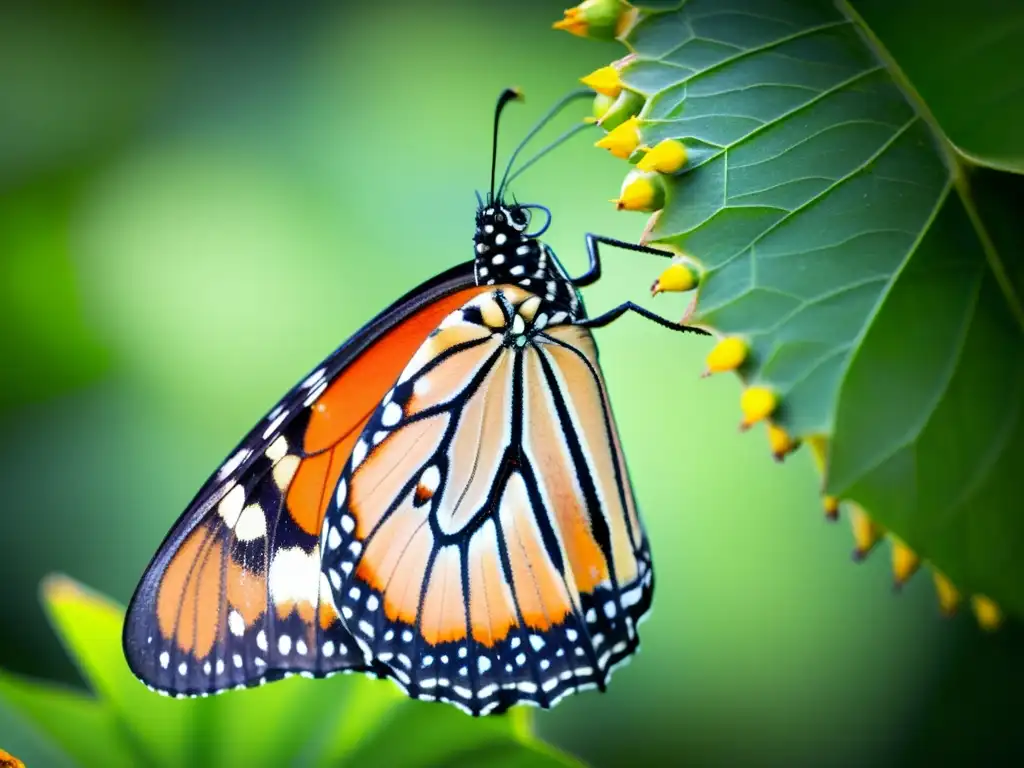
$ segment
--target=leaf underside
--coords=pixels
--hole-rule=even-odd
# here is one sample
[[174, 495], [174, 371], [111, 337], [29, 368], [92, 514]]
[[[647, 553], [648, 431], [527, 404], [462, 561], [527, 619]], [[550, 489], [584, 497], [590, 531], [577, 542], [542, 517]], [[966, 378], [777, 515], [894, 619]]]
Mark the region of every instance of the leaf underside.
[[666, 203], [648, 229], [648, 241], [676, 245], [704, 267], [692, 321], [749, 341], [752, 353], [739, 372], [745, 383], [768, 386], [780, 396], [773, 420], [795, 437], [828, 436], [827, 493], [858, 502], [876, 520], [966, 591], [986, 594], [1008, 610], [1024, 616], [1024, 518], [1014, 492], [1014, 471], [1024, 469], [1024, 289], [1018, 244], [992, 234], [1009, 211], [1006, 197], [983, 193], [989, 178], [963, 165], [849, 5], [793, 0], [690, 0], [661, 6], [642, 17], [623, 40], [636, 56], [621, 69], [622, 82], [648, 99], [639, 117], [643, 143], [651, 147], [667, 137], [685, 142], [690, 160], [681, 174], [666, 178]]

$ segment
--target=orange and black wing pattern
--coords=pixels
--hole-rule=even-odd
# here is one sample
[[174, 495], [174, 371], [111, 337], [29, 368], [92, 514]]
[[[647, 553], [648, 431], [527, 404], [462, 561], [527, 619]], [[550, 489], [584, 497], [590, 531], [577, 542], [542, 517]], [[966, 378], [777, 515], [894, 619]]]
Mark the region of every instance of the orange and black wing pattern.
[[611, 670], [638, 648], [637, 624], [649, 608], [653, 586], [651, 563], [591, 333], [522, 287], [494, 285], [448, 315], [415, 352], [360, 432], [325, 511], [322, 564], [335, 606], [361, 650], [415, 699], [447, 701], [476, 716], [502, 711], [519, 701], [550, 708], [565, 694], [592, 687], [604, 688]]
[[129, 666], [140, 679], [158, 692], [180, 696], [200, 695], [271, 681], [293, 672], [318, 677], [337, 672], [372, 669], [373, 661], [345, 628], [322, 562], [321, 526], [344, 468], [381, 400], [416, 351], [445, 317], [484, 289], [475, 286], [471, 264], [463, 264], [436, 277], [393, 304], [325, 360], [271, 410], [206, 483], [172, 529], [148, 567], [127, 611], [123, 640]]

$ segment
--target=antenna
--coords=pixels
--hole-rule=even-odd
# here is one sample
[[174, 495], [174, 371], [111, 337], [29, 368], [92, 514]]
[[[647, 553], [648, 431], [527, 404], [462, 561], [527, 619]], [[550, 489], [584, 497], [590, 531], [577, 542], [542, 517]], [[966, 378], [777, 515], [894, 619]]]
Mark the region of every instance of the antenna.
[[[578, 89], [565, 95], [551, 107], [545, 115], [540, 118], [523, 139], [511, 155], [499, 186], [498, 192], [499, 197], [510, 182], [509, 173], [516, 159], [525, 146], [534, 136], [569, 104], [581, 98], [593, 96], [593, 91], [589, 89]], [[573, 135], [580, 127], [576, 127], [570, 134], [561, 139], [561, 142]], [[555, 146], [550, 146], [541, 153], [544, 154]], [[533, 164], [539, 157], [532, 159], [527, 165]], [[522, 172], [526, 167], [514, 174], [512, 178]], [[493, 176], [493, 162], [492, 164], [492, 178]], [[493, 189], [493, 177], [492, 179], [492, 191]]]
[[489, 202], [493, 202], [495, 198], [495, 177], [498, 133], [500, 118], [505, 106], [512, 100], [522, 100], [523, 96], [522, 92], [516, 88], [505, 88], [499, 96], [496, 107], [493, 128], [492, 151], [491, 173]]

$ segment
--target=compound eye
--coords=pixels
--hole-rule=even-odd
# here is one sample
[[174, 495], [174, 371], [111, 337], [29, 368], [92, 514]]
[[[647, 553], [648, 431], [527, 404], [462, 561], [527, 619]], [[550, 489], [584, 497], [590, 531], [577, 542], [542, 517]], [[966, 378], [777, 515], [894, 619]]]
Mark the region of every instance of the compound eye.
[[519, 208], [517, 209], [513, 209], [510, 213], [512, 226], [520, 230], [525, 229], [529, 222], [529, 212], [525, 209]]

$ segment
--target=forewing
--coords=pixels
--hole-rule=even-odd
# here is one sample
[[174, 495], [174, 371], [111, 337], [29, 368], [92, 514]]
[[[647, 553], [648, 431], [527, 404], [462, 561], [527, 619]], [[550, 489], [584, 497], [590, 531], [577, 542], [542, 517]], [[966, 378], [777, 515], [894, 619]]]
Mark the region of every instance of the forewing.
[[204, 486], [175, 525], [147, 569], [129, 607], [124, 630], [124, 648], [130, 667], [141, 680], [159, 691], [177, 695], [196, 695], [272, 680], [294, 671], [320, 677], [334, 672], [369, 669], [371, 664], [340, 620], [321, 565], [321, 524], [341, 471], [375, 407], [413, 353], [444, 316], [480, 291], [473, 283], [471, 265], [461, 265], [404, 296], [331, 355], [288, 394], [256, 426]]

